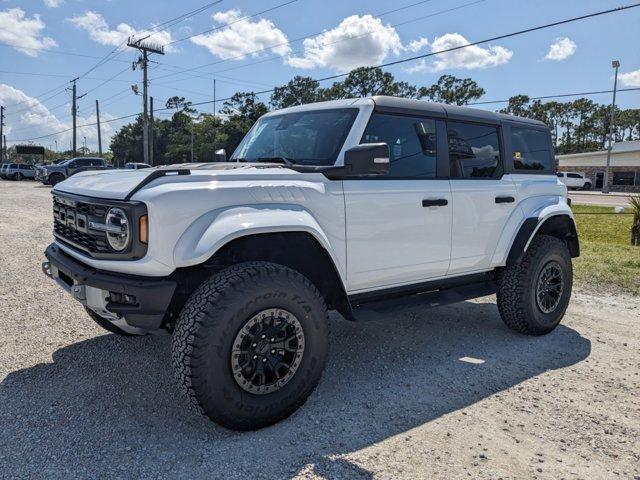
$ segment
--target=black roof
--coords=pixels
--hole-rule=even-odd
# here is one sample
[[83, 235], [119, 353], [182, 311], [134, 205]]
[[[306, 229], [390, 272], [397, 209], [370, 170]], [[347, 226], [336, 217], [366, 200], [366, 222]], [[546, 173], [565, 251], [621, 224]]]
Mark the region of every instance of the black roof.
[[427, 114], [430, 116], [454, 119], [480, 122], [499, 123], [506, 121], [516, 122], [533, 126], [548, 128], [546, 124], [537, 120], [509, 115], [490, 111], [467, 107], [454, 105], [437, 103], [420, 100], [387, 96], [375, 96], [371, 99], [375, 102], [377, 110], [401, 113]]

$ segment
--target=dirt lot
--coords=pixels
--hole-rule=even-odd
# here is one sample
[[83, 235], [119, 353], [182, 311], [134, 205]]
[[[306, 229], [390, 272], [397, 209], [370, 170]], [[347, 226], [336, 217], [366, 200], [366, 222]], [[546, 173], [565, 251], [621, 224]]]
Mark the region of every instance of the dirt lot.
[[[51, 238], [50, 189], [34, 184], [0, 181], [0, 454], [0, 478], [73, 477], [314, 478], [640, 478], [640, 299], [629, 296], [607, 296], [584, 291], [576, 293], [564, 322], [552, 334], [539, 338], [523, 337], [508, 330], [500, 320], [493, 298], [430, 310], [407, 310], [388, 318], [358, 324], [348, 323], [336, 315], [331, 318], [330, 357], [322, 382], [305, 406], [288, 420], [259, 432], [239, 433], [226, 431], [190, 411], [175, 384], [169, 364], [169, 336], [121, 339], [94, 326], [81, 308], [40, 272], [41, 254]], [[484, 363], [461, 362], [462, 357], [481, 359]]]

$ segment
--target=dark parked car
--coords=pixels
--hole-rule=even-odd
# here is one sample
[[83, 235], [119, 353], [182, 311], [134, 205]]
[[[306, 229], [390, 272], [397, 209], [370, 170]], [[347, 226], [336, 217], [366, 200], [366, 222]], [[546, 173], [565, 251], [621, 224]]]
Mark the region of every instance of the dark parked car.
[[100, 158], [81, 157], [70, 159], [58, 164], [41, 167], [44, 171], [40, 170], [38, 176], [44, 184], [48, 184], [53, 186], [78, 172], [89, 170], [101, 170], [110, 168], [104, 159]]

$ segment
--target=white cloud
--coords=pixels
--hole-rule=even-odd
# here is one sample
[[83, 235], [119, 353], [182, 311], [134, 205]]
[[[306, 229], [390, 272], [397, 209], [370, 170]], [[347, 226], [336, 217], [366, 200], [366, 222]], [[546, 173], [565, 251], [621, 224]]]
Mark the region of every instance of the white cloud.
[[640, 87], [640, 69], [635, 71], [619, 74], [619, 78], [622, 85], [628, 87]]
[[[513, 55], [513, 52], [501, 46], [491, 46], [484, 48], [477, 45], [465, 47], [450, 52], [442, 53], [435, 56], [435, 60], [431, 63], [423, 60], [406, 70], [411, 73], [429, 71], [436, 72], [445, 70], [460, 69], [472, 70], [496, 67], [507, 63]], [[436, 52], [462, 46], [469, 45], [468, 40], [463, 36], [457, 33], [447, 33], [443, 35], [435, 38], [431, 45], [432, 52]]]
[[410, 51], [416, 53], [418, 52], [429, 45], [429, 42], [427, 38], [422, 37], [418, 39], [411, 41], [405, 48]]
[[31, 18], [27, 17], [25, 11], [19, 8], [11, 8], [6, 10], [0, 11], [0, 42], [11, 44], [16, 50], [29, 56], [35, 57], [40, 50], [57, 46], [57, 44], [52, 38], [42, 36], [45, 25], [38, 14], [34, 14]]
[[259, 56], [257, 50], [270, 49], [274, 54], [285, 55], [291, 51], [287, 41], [287, 37], [280, 29], [276, 28], [272, 21], [265, 19], [254, 21], [243, 19], [240, 10], [234, 9], [228, 11], [215, 13], [212, 17], [215, 22], [226, 26], [208, 34], [198, 35], [190, 39], [194, 44], [205, 47], [214, 55], [223, 59], [241, 59], [248, 55]]
[[44, 3], [47, 7], [51, 8], [55, 8], [59, 7], [63, 2], [64, 4], [64, 0], [44, 0]]
[[[67, 19], [77, 27], [88, 32], [92, 40], [103, 45], [118, 46], [122, 44], [131, 36], [135, 36], [141, 32], [145, 32], [145, 36], [152, 32], [149, 30], [138, 30], [126, 23], [121, 23], [117, 25], [115, 29], [111, 29], [103, 16], [99, 13], [91, 11], [87, 11], [83, 14]], [[159, 31], [152, 34], [150, 41], [164, 45], [172, 41], [172, 37], [170, 31]], [[165, 51], [172, 51], [171, 47], [165, 47]]]
[[403, 48], [399, 37], [395, 29], [388, 25], [383, 25], [380, 19], [367, 14], [361, 17], [356, 15], [345, 18], [336, 28], [326, 31], [315, 37], [303, 40], [304, 54], [299, 57], [289, 57], [286, 61], [291, 67], [307, 69], [318, 67], [330, 68], [338, 72], [345, 72], [357, 67], [368, 66], [379, 64], [391, 53], [398, 54]]
[[562, 61], [566, 59], [574, 54], [577, 48], [577, 46], [575, 42], [566, 37], [562, 37], [555, 40], [553, 44], [550, 45], [549, 50], [545, 57], [547, 60], [556, 61]]
[[[6, 84], [0, 84], [0, 104], [9, 105], [20, 104], [6, 110], [7, 118], [5, 129], [8, 143], [15, 141], [37, 137], [68, 129], [72, 126], [70, 122], [62, 121], [37, 99], [26, 94], [22, 91]], [[34, 141], [34, 143], [47, 146], [55, 144], [54, 140], [58, 141], [59, 150], [67, 150], [73, 133], [69, 131], [58, 135], [48, 137]], [[87, 137], [87, 145], [93, 149], [97, 149], [97, 128], [94, 126], [78, 127], [78, 139], [82, 142], [83, 137]], [[101, 113], [103, 145], [108, 145], [114, 132], [113, 126], [103, 121], [114, 118], [111, 114]], [[78, 115], [78, 125], [96, 122], [95, 115], [89, 116]], [[17, 112], [13, 116], [12, 111]], [[70, 110], [66, 107], [65, 112]]]

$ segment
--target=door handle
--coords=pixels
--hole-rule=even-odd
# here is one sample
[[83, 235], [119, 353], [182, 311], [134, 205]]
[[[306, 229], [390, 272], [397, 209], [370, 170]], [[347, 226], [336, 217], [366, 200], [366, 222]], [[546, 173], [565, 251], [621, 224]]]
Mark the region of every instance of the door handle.
[[422, 206], [424, 207], [439, 206], [444, 206], [448, 205], [448, 200], [446, 199], [424, 199], [422, 202]]
[[496, 204], [505, 203], [511, 203], [515, 202], [515, 198], [512, 196], [500, 196], [495, 198], [495, 202]]

